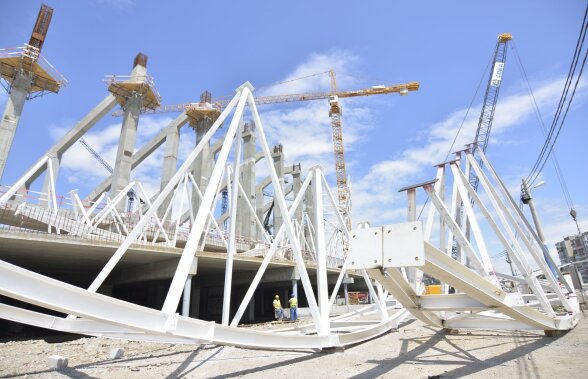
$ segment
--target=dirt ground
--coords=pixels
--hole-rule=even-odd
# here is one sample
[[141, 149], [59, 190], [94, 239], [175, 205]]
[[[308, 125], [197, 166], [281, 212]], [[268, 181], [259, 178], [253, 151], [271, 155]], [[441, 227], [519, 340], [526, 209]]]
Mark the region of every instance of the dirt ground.
[[[584, 318], [575, 329], [558, 338], [544, 337], [543, 332], [461, 331], [455, 335], [447, 335], [443, 330], [427, 326], [413, 320], [405, 323], [399, 329], [365, 343], [335, 353], [287, 351], [266, 351], [208, 345], [195, 346], [143, 343], [91, 338], [80, 338], [65, 342], [47, 342], [42, 339], [0, 342], [0, 378], [26, 377], [31, 378], [190, 378], [260, 378], [271, 377], [288, 378], [313, 377], [336, 378], [409, 378], [414, 379], [431, 377], [452, 378], [464, 377], [483, 378], [588, 378], [588, 322]], [[69, 368], [59, 371], [49, 370], [48, 357], [55, 354], [69, 357]], [[122, 347], [126, 353], [123, 358], [115, 360], [109, 358], [111, 348]]]

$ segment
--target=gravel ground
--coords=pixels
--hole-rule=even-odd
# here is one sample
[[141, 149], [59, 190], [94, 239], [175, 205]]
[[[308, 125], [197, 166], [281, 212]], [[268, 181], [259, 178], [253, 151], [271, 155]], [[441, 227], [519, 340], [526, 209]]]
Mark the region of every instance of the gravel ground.
[[[441, 329], [430, 327], [413, 320], [406, 323], [399, 329], [365, 343], [335, 353], [286, 351], [265, 351], [210, 345], [192, 346], [130, 342], [95, 338], [80, 338], [65, 342], [50, 343], [42, 339], [0, 342], [0, 378], [26, 377], [31, 378], [177, 378], [230, 378], [234, 377], [253, 378], [278, 377], [375, 378], [386, 377], [418, 379], [439, 376], [443, 378], [472, 377], [477, 378], [588, 378], [588, 322], [583, 319], [575, 329], [557, 338], [546, 337], [540, 332], [476, 331], [448, 335]], [[49, 370], [48, 357], [55, 354], [69, 357], [69, 367], [60, 371]], [[117, 347], [124, 348], [125, 354], [122, 359], [110, 360], [110, 350]]]

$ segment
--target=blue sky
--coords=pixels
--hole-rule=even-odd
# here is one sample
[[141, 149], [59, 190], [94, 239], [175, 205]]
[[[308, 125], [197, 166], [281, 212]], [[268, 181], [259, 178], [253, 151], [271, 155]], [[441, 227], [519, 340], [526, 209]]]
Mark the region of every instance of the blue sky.
[[[401, 186], [433, 178], [436, 170], [431, 166], [444, 158], [493, 51], [498, 33], [512, 33], [545, 122], [549, 125], [565, 79], [586, 4], [582, 1], [503, 1], [481, 2], [452, 1], [370, 2], [301, 1], [289, 3], [255, 1], [251, 2], [147, 1], [122, 0], [49, 1], [55, 11], [43, 54], [70, 82], [59, 95], [50, 95], [27, 102], [2, 183], [11, 184], [60, 136], [106, 95], [105, 74], [129, 74], [135, 54], [140, 51], [149, 56], [148, 70], [154, 79], [165, 104], [195, 101], [203, 90], [210, 90], [215, 97], [229, 95], [242, 83], [249, 80], [262, 94], [325, 90], [329, 79], [325, 75], [272, 88], [270, 84], [335, 68], [341, 89], [365, 88], [373, 85], [419, 81], [422, 89], [403, 98], [391, 95], [343, 101], [342, 105], [347, 167], [353, 183], [354, 221], [370, 220], [375, 224], [404, 220], [404, 195], [396, 193]], [[511, 187], [517, 190], [521, 178], [528, 173], [544, 141], [512, 49], [508, 55], [488, 156]], [[333, 179], [333, 163], [327, 104], [319, 101], [310, 103], [260, 108], [271, 142], [284, 144], [287, 162], [302, 162], [304, 167], [320, 162]], [[586, 90], [583, 83], [555, 148], [584, 231], [588, 226], [588, 209], [586, 168], [587, 108]], [[534, 192], [550, 244], [576, 231], [550, 163], [542, 174], [546, 184]], [[0, 47], [15, 47], [27, 42], [41, 2], [20, 2], [1, 0]], [[78, 146], [64, 158], [59, 187], [62, 193], [78, 187], [83, 196], [107, 174]], [[121, 119], [106, 117], [86, 139], [113, 163]], [[160, 151], [133, 174], [151, 189], [157, 188]], [[145, 142], [176, 115], [141, 117], [139, 143]], [[463, 142], [475, 131], [484, 90], [480, 91], [464, 127]], [[193, 145], [194, 135], [185, 127], [181, 152], [185, 156]], [[0, 102], [2, 109], [7, 95], [1, 93]]]

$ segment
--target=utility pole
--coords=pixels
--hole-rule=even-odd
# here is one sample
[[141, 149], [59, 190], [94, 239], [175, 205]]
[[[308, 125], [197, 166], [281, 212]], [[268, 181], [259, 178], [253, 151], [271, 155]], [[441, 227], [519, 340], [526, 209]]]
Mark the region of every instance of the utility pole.
[[543, 249], [544, 258], [547, 264], [554, 275], [556, 275], [556, 269], [551, 265], [550, 260], [547, 256], [549, 252], [547, 247], [545, 243], [545, 239], [540, 221], [533, 199], [531, 195], [531, 192], [525, 179], [522, 179], [521, 192], [521, 199], [524, 204], [528, 205], [534, 222], [537, 235], [542, 245]]

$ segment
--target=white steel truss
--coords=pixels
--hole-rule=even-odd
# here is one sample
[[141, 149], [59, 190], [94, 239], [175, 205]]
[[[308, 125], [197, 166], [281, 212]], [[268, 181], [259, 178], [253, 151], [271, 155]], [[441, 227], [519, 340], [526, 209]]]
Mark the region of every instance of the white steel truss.
[[[548, 330], [563, 330], [573, 328], [578, 318], [578, 307], [563, 275], [557, 274], [564, 283], [561, 287], [543, 259], [541, 245], [485, 156], [480, 155], [495, 185], [467, 150], [457, 155], [457, 159], [439, 166], [436, 181], [409, 188], [409, 223], [349, 231], [320, 166], [311, 168], [289, 208], [275, 167], [249, 82], [238, 88], [234, 97], [158, 195], [151, 201], [139, 183], [131, 183], [94, 216], [95, 206], [86, 212], [76, 192], [71, 195], [78, 221], [91, 232], [107, 218], [121, 221], [115, 206], [133, 186], [147, 199], [130, 228], [116, 230], [123, 237], [118, 248], [87, 289], [82, 289], [0, 261], [0, 294], [40, 307], [60, 312], [71, 317], [58, 317], [0, 304], [0, 317], [56, 330], [109, 337], [176, 343], [199, 343], [206, 342], [272, 349], [300, 349], [345, 346], [372, 338], [395, 327], [410, 313], [423, 322], [448, 328], [530, 328]], [[268, 245], [262, 261], [232, 320], [230, 304], [234, 258], [238, 253], [236, 231], [240, 204], [253, 215], [257, 214], [240, 181], [245, 106], [255, 123], [256, 140], [269, 172], [276, 210], [284, 220], [272, 237], [267, 234], [259, 217], [254, 220]], [[187, 237], [168, 292], [159, 311], [115, 299], [97, 292], [132, 244], [142, 240], [175, 247], [180, 227], [186, 223]], [[274, 333], [237, 328], [274, 254], [286, 247], [291, 250], [310, 309], [312, 323], [282, 330]], [[222, 231], [215, 218], [219, 196], [223, 186], [229, 190], [229, 233], [223, 242], [227, 251], [221, 324], [180, 316], [177, 312], [196, 254], [212, 227], [219, 235]], [[503, 287], [490, 259], [483, 228], [472, 205], [477, 206], [492, 231], [511, 254], [533, 296], [529, 304], [519, 292], [508, 293]], [[337, 245], [328, 238], [325, 226], [325, 206], [333, 208], [343, 246], [358, 235], [374, 231], [370, 241], [381, 249], [374, 261], [371, 247], [354, 244], [344, 262], [333, 291], [329, 295], [327, 277], [328, 247]], [[345, 276], [353, 272], [364, 278], [374, 304], [359, 312], [335, 318], [330, 318], [330, 311]], [[229, 122], [206, 188], [201, 191], [189, 170], [224, 122]], [[416, 205], [415, 190], [423, 187], [431, 202], [424, 229], [414, 216]], [[438, 278], [447, 289], [442, 295], [423, 295], [422, 274]], [[173, 204], [180, 204], [172, 235], [168, 233], [157, 213], [163, 203], [168, 204], [163, 219], [172, 212]], [[470, 170], [474, 170], [497, 217], [493, 217], [486, 203], [473, 189], [466, 178]], [[313, 289], [302, 247], [309, 249], [316, 264], [316, 293]], [[0, 205], [13, 196], [39, 168], [34, 166], [0, 200]], [[532, 270], [530, 262], [539, 267], [546, 278], [551, 294], [545, 292]], [[302, 209], [306, 193], [312, 193], [312, 215]], [[462, 254], [457, 261], [452, 256], [451, 241], [455, 238]], [[191, 191], [200, 196], [199, 209], [191, 209]], [[453, 175], [450, 205], [446, 204], [446, 187], [451, 179], [448, 173]], [[554, 299], [566, 309], [566, 314], [556, 313], [552, 307]], [[437, 214], [439, 218], [437, 247], [432, 237]], [[365, 320], [353, 319], [371, 313], [378, 314], [378, 319]], [[391, 307], [391, 296], [406, 309]], [[475, 243], [469, 241], [466, 225], [471, 228]], [[38, 165], [49, 164], [51, 156], [40, 160]], [[183, 221], [186, 203], [190, 220]], [[150, 225], [158, 225], [150, 234], [146, 228]], [[55, 205], [54, 181], [50, 189]], [[515, 232], [522, 238], [523, 244], [518, 243]]]

